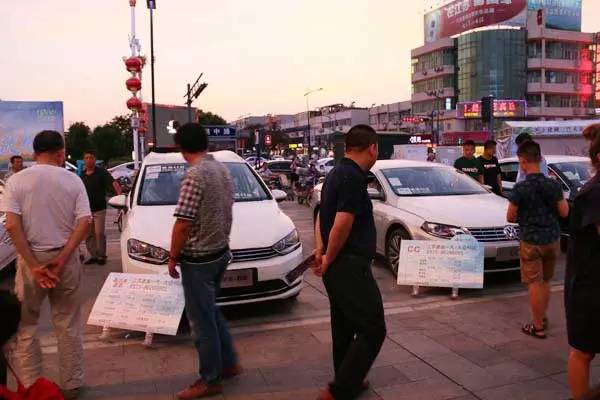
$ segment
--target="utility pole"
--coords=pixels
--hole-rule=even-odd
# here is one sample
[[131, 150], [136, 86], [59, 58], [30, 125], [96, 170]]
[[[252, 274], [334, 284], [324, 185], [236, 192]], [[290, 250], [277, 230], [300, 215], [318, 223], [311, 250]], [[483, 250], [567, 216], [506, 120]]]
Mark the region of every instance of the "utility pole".
[[154, 53], [154, 40], [153, 17], [153, 12], [156, 7], [156, 0], [147, 0], [147, 4], [150, 14], [150, 35], [151, 57], [151, 92], [152, 122], [153, 142], [153, 146], [156, 147], [157, 143], [156, 118], [155, 93], [155, 79], [154, 64], [155, 60]]
[[193, 85], [187, 84], [187, 89], [186, 94], [182, 97], [186, 98], [186, 102], [188, 114], [188, 123], [192, 122], [192, 111], [191, 106], [193, 101], [199, 97], [199, 96], [204, 90], [208, 85], [207, 83], [199, 83], [200, 80], [204, 73], [201, 73], [196, 80]]
[[318, 92], [323, 90], [323, 88], [317, 88], [319, 89], [310, 90], [304, 93], [304, 97], [306, 98], [307, 113], [308, 135], [308, 153], [309, 161], [310, 161], [312, 150], [311, 135], [310, 114], [309, 101], [308, 96], [313, 93]]

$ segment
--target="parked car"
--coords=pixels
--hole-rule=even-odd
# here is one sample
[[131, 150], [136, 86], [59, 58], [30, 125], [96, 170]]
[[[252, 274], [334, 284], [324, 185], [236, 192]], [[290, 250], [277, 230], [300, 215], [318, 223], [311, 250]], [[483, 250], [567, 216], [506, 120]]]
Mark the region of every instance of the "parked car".
[[[254, 167], [256, 165], [257, 157], [255, 156], [249, 156], [251, 157], [247, 157], [245, 160], [248, 164]], [[268, 159], [261, 156], [259, 164], [261, 164], [268, 161]]]
[[[0, 272], [10, 269], [15, 266], [15, 261], [17, 256], [16, 249], [12, 243], [11, 238], [8, 232], [5, 227], [5, 217], [4, 213], [0, 213]], [[3, 180], [0, 180], [0, 202], [2, 202], [3, 197], [4, 193], [5, 183]]]
[[316, 163], [316, 167], [320, 175], [326, 175], [332, 170], [335, 165], [335, 159], [331, 157], [326, 157], [328, 158], [319, 159]]
[[266, 161], [266, 168], [270, 173], [275, 174], [285, 174], [289, 179], [292, 172], [291, 166], [292, 162], [291, 160], [272, 160], [270, 161]]
[[[275, 190], [271, 192], [258, 175], [240, 156], [228, 151], [211, 153], [229, 169], [234, 183], [235, 197], [230, 245], [234, 259], [226, 271], [218, 300], [219, 304], [239, 304], [289, 298], [297, 296], [303, 285], [302, 263], [303, 253], [298, 234], [291, 220], [280, 209], [277, 203], [287, 197], [286, 193]], [[123, 211], [121, 222], [121, 249], [123, 272], [166, 274], [170, 244], [170, 230], [174, 222], [173, 216], [183, 175], [187, 165], [180, 154], [170, 153], [151, 153], [145, 159], [141, 167], [139, 178], [128, 196], [122, 195], [111, 198], [108, 204]]]
[[[494, 194], [489, 190], [463, 173], [443, 164], [403, 160], [381, 160], [376, 162], [370, 173], [369, 193], [372, 199], [377, 235], [377, 252], [384, 257], [389, 268], [396, 274], [398, 266], [400, 248], [403, 240], [445, 240], [461, 234], [471, 235], [483, 245], [485, 250], [485, 273], [519, 270], [519, 234], [518, 225], [506, 223], [507, 200]], [[320, 206], [322, 185], [318, 185], [313, 196], [312, 203], [315, 218]]]
[[132, 162], [127, 162], [113, 167], [108, 169], [108, 171], [112, 176], [116, 180], [122, 177], [127, 177], [132, 180], [132, 178], [135, 172], [135, 164], [132, 160]]

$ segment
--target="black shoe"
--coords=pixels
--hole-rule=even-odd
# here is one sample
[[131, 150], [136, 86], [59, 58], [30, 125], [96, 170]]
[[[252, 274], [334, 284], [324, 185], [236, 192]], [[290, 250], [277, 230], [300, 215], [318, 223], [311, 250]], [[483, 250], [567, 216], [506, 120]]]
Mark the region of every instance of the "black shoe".
[[97, 262], [98, 265], [105, 265], [107, 261], [106, 262], [106, 258], [101, 258], [103, 259], [98, 259]]
[[84, 265], [88, 265], [95, 264], [99, 262], [96, 258], [92, 257], [90, 258], [83, 263]]

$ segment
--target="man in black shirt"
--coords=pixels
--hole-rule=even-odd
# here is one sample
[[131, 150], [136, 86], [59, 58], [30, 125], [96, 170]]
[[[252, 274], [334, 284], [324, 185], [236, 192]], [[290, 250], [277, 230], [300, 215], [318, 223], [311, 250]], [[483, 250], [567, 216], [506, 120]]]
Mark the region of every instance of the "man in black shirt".
[[382, 298], [371, 270], [371, 264], [376, 252], [376, 233], [371, 202], [367, 190], [367, 173], [374, 164], [378, 154], [376, 133], [370, 126], [356, 125], [345, 135], [346, 155], [328, 175], [322, 191], [320, 211], [316, 225], [315, 274], [322, 276], [330, 301], [335, 379], [319, 396], [320, 400], [341, 399], [352, 399], [368, 386], [365, 378], [379, 352], [386, 335], [386, 330]]
[[105, 225], [107, 205], [106, 199], [109, 187], [113, 188], [116, 194], [120, 195], [122, 191], [118, 182], [114, 180], [108, 171], [96, 165], [96, 156], [94, 151], [89, 150], [84, 153], [84, 161], [85, 167], [81, 174], [81, 178], [86, 189], [90, 203], [93, 219], [89, 234], [86, 241], [86, 245], [87, 249], [90, 254], [90, 258], [84, 264], [90, 264], [97, 263], [103, 266], [106, 262], [106, 248]]
[[495, 141], [491, 140], [485, 141], [483, 155], [477, 158], [480, 164], [483, 168], [483, 183], [491, 187], [494, 193], [500, 196], [502, 195], [502, 188], [500, 170], [498, 159], [495, 157], [497, 145]]

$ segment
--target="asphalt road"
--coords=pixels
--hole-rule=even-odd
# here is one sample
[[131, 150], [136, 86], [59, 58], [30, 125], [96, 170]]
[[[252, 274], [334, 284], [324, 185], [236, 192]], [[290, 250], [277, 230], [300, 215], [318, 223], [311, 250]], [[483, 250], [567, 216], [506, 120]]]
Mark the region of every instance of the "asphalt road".
[[[297, 298], [292, 300], [240, 306], [230, 306], [224, 310], [232, 327], [240, 327], [272, 323], [292, 322], [296, 323], [313, 318], [325, 317], [329, 315], [328, 300], [321, 280], [308, 272], [305, 276], [305, 287]], [[417, 299], [411, 296], [411, 288], [398, 286], [392, 274], [384, 265], [383, 260], [377, 260], [374, 264], [374, 274], [381, 290], [385, 308], [389, 309], [413, 305], [448, 301], [450, 289], [423, 288], [422, 293]], [[121, 272], [119, 245], [119, 233], [113, 222], [117, 213], [112, 209], [107, 217], [108, 263], [104, 266], [83, 266], [84, 270], [83, 310], [86, 318], [90, 311], [106, 277], [111, 272]], [[461, 290], [460, 294], [462, 299], [476, 299], [523, 291], [523, 287], [519, 282], [519, 274], [509, 273], [498, 275], [486, 276], [484, 290]], [[310, 209], [292, 202], [281, 203], [281, 208], [294, 222], [300, 234], [305, 254], [310, 254], [314, 248], [313, 223]], [[42, 336], [50, 334], [52, 330], [47, 303], [43, 311], [40, 329]], [[558, 285], [562, 283], [565, 261], [562, 255], [559, 263], [554, 283]], [[11, 286], [12, 276], [5, 276], [0, 279], [0, 286]], [[99, 332], [99, 328], [94, 326], [86, 326], [86, 334], [93, 335]]]

